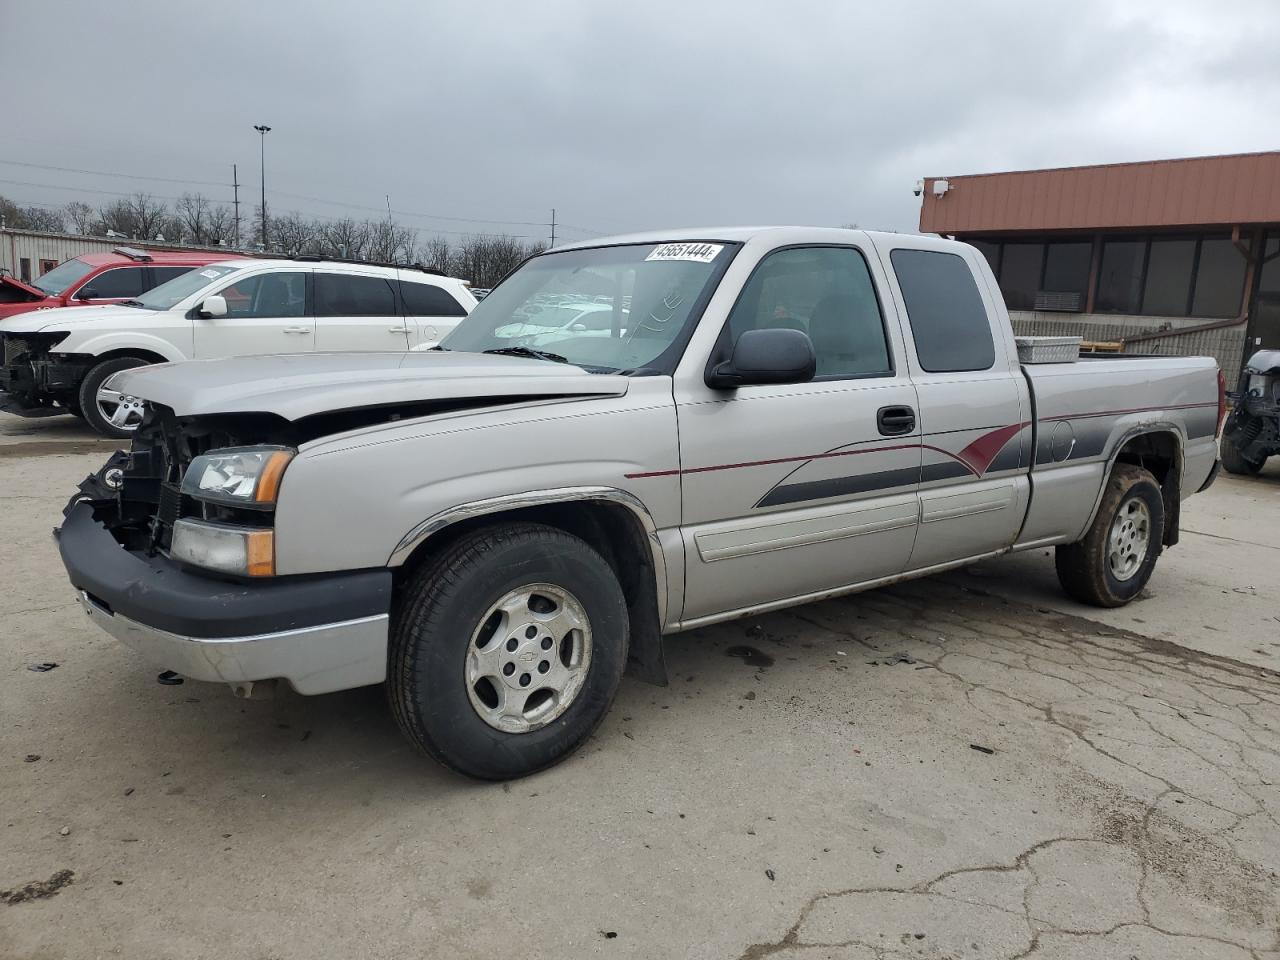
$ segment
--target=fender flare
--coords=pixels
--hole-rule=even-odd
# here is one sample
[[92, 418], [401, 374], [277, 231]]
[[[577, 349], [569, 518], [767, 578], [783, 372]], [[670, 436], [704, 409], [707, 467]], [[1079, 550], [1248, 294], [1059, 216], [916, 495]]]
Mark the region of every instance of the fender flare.
[[1086, 522], [1082, 528], [1081, 537], [1093, 524], [1105, 493], [1107, 483], [1116, 464], [1120, 453], [1129, 442], [1138, 437], [1150, 434], [1171, 434], [1175, 437], [1180, 484], [1182, 470], [1185, 463], [1186, 437], [1182, 426], [1172, 421], [1154, 421], [1136, 425], [1119, 434], [1106, 461], [1101, 483]]

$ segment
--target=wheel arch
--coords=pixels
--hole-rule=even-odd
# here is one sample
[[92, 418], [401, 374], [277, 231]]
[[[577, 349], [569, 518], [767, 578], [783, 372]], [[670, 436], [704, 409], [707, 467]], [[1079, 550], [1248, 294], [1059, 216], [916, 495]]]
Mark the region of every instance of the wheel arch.
[[134, 358], [143, 360], [149, 363], [161, 363], [170, 362], [166, 357], [154, 351], [142, 348], [132, 347], [123, 347], [107, 351], [93, 357], [87, 369], [91, 369], [99, 364], [113, 359], [126, 358]]
[[1163, 422], [1132, 427], [1119, 437], [1108, 460], [1097, 496], [1084, 529], [1088, 530], [1096, 516], [1108, 483], [1117, 464], [1122, 463], [1137, 466], [1147, 470], [1154, 476], [1161, 490], [1165, 513], [1162, 543], [1166, 546], [1175, 545], [1179, 539], [1181, 491], [1185, 441], [1182, 431], [1174, 422]]
[[662, 633], [667, 621], [667, 564], [652, 516], [641, 500], [628, 492], [612, 487], [580, 487], [525, 492], [462, 504], [433, 515], [406, 533], [388, 560], [400, 585], [429, 557], [470, 531], [505, 521], [541, 522], [582, 538], [605, 558], [620, 582], [627, 602], [631, 641], [627, 670], [628, 674], [657, 685], [667, 684], [662, 648]]

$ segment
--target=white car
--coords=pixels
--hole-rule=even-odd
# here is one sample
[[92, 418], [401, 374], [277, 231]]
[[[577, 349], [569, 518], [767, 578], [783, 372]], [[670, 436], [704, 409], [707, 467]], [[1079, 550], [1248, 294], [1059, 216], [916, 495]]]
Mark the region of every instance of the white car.
[[82, 417], [105, 437], [128, 437], [142, 419], [142, 402], [111, 389], [108, 380], [121, 370], [158, 362], [323, 351], [405, 351], [433, 346], [476, 306], [466, 282], [415, 269], [321, 260], [272, 259], [217, 262], [155, 287], [137, 299], [98, 308], [66, 308], [34, 312], [0, 322], [2, 408], [24, 415], [45, 415], [63, 408]]
[[[522, 344], [537, 346], [552, 344], [560, 340], [585, 336], [607, 337], [613, 334], [613, 310], [610, 304], [590, 302], [576, 302], [543, 307], [531, 306], [523, 314], [525, 321], [504, 325], [495, 331], [495, 336], [517, 340]], [[625, 332], [625, 318], [629, 311], [623, 309], [624, 324], [620, 334]]]

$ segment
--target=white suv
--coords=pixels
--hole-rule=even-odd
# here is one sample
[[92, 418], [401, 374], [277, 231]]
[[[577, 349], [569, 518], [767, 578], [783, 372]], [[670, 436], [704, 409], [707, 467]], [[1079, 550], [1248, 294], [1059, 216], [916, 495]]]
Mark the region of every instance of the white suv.
[[4, 409], [27, 415], [45, 415], [66, 407], [107, 437], [128, 437], [141, 420], [141, 402], [110, 389], [109, 378], [121, 370], [152, 363], [239, 356], [327, 351], [405, 351], [433, 346], [477, 303], [465, 282], [416, 269], [320, 260], [258, 259], [209, 264], [150, 290], [137, 299], [99, 308], [66, 308], [36, 312], [0, 322], [3, 363], [0, 375]]

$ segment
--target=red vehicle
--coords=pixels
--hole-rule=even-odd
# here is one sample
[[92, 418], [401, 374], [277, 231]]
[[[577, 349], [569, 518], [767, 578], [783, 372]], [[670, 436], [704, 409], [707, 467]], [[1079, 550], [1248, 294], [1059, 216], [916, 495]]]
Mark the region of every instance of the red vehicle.
[[0, 276], [0, 320], [33, 310], [88, 305], [101, 305], [131, 299], [192, 269], [212, 263], [241, 258], [238, 254], [225, 253], [170, 251], [148, 251], [118, 246], [112, 252], [87, 254], [66, 261], [29, 283], [8, 275]]

